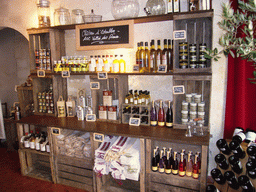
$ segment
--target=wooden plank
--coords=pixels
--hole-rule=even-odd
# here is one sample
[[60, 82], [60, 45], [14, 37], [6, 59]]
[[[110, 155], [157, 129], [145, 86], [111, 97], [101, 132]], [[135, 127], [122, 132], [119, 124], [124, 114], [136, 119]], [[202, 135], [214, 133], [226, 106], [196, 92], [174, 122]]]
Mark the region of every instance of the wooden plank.
[[[208, 12], [204, 11], [200, 12], [200, 11], [195, 12], [191, 12], [183, 13], [176, 14], [173, 16], [173, 20], [178, 20], [189, 19], [204, 18], [210, 17], [211, 19], [213, 16], [213, 12], [212, 10], [208, 10]], [[191, 13], [189, 14], [186, 13]]]
[[48, 33], [49, 32], [49, 28], [30, 28], [32, 29], [27, 29], [28, 34], [35, 34]]
[[93, 191], [93, 186], [88, 185], [83, 183], [77, 182], [74, 181], [61, 178], [60, 177], [58, 183], [61, 184], [77, 188], [85, 190], [91, 192]]
[[145, 146], [145, 139], [140, 139], [140, 165], [141, 167], [139, 180], [140, 182], [140, 192], [145, 192], [146, 186], [146, 180], [145, 182], [146, 178], [145, 180], [146, 174], [145, 175], [146, 169], [146, 161]]
[[[151, 187], [152, 185], [151, 191], [158, 192], [171, 192], [169, 191], [174, 192], [195, 192], [199, 190], [193, 190], [185, 188], [178, 187], [169, 185], [166, 185], [158, 183], [152, 182], [152, 183]], [[185, 185], [186, 184], [182, 185], [185, 186]]]
[[82, 159], [71, 157], [66, 156], [62, 155], [58, 155], [58, 163], [61, 164], [69, 165], [78, 167], [82, 168], [91, 169], [92, 171], [93, 167], [93, 160], [88, 158], [84, 159]]
[[208, 146], [204, 146], [203, 144], [202, 148], [201, 157], [201, 168], [200, 183], [200, 191], [204, 191], [206, 189], [207, 183], [207, 178], [208, 162]]
[[51, 171], [52, 181], [55, 183], [57, 183], [56, 176], [56, 168], [55, 164], [54, 151], [54, 140], [51, 133], [51, 127], [47, 127], [47, 133], [49, 141], [50, 149], [50, 158], [49, 156]]
[[90, 177], [86, 177], [70, 173], [68, 173], [63, 171], [59, 171], [59, 173], [58, 177], [66, 179], [71, 180], [82, 183], [89, 185], [93, 185], [93, 179]]
[[63, 171], [76, 174], [83, 176], [89, 177], [93, 177], [93, 171], [91, 170], [81, 168], [72, 166], [70, 166], [62, 164], [58, 164], [57, 166], [59, 171]]
[[24, 144], [20, 142], [22, 137], [22, 136], [26, 135], [24, 134], [23, 125], [24, 124], [21, 124], [17, 123], [17, 134], [19, 145], [20, 150], [22, 148], [24, 148]]
[[[91, 148], [91, 154], [93, 161], [95, 158], [95, 149], [96, 151], [94, 144], [95, 146], [95, 143], [93, 139], [95, 137], [93, 135], [95, 134], [91, 133], [90, 132], [90, 136]], [[93, 170], [93, 191], [96, 192], [97, 190], [96, 175], [96, 174]]]
[[151, 166], [152, 150], [153, 152], [152, 147], [152, 143], [151, 139], [146, 139], [146, 163], [145, 161], [146, 165], [146, 187], [145, 191], [148, 191], [146, 192], [150, 191], [151, 187], [151, 174], [148, 174], [152, 172], [151, 170]]
[[20, 163], [21, 170], [21, 174], [24, 176], [26, 173], [27, 168], [26, 159], [25, 152], [22, 152], [24, 151], [20, 149], [18, 150]]
[[178, 75], [174, 75], [173, 78], [174, 82], [175, 80], [190, 81], [211, 81], [212, 77], [210, 76], [204, 76], [206, 75], [202, 76], [198, 76], [200, 75], [194, 76]]

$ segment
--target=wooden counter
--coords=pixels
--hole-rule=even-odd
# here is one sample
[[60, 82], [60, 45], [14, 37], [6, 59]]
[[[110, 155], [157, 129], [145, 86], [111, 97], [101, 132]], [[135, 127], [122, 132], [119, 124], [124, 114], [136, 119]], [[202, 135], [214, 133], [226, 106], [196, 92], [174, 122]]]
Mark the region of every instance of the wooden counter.
[[62, 118], [46, 116], [38, 116], [34, 115], [34, 116], [25, 117], [21, 119], [18, 123], [31, 124], [39, 126], [52, 127], [56, 127], [66, 129], [70, 129], [82, 131], [93, 132], [112, 135], [134, 137], [148, 139], [152, 139], [172, 142], [185, 144], [198, 145], [204, 145], [209, 146], [209, 134], [203, 137], [199, 137], [195, 136], [191, 137], [192, 138], [185, 137], [185, 130], [177, 129], [170, 129], [165, 127], [141, 126], [138, 127], [134, 126], [130, 126], [126, 124], [117, 124], [105, 122], [98, 121], [94, 122], [78, 121], [76, 117], [66, 117]]

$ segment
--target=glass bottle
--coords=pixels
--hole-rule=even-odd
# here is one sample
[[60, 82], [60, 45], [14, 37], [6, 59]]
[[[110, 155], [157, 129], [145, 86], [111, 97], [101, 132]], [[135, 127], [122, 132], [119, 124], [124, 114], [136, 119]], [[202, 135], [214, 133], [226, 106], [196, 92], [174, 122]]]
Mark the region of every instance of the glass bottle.
[[160, 102], [158, 113], [158, 126], [165, 126], [165, 115], [163, 105], [163, 103], [161, 99]]
[[142, 103], [143, 94], [142, 96], [142, 90], [139, 90], [138, 99], [138, 105], [141, 105]]
[[156, 156], [156, 149], [154, 149], [153, 152], [152, 165], [152, 171], [156, 172], [158, 169], [157, 161]]
[[126, 71], [126, 63], [124, 59], [123, 60], [123, 55], [120, 55], [120, 57], [119, 64], [120, 64], [119, 68], [120, 68], [119, 72], [121, 73], [125, 73]]
[[156, 57], [155, 42], [154, 40], [151, 40], [151, 44], [150, 57], [150, 71], [153, 72], [157, 72], [157, 66]]
[[256, 131], [255, 130], [247, 129], [245, 134], [246, 138], [245, 138], [244, 142], [248, 143], [253, 142], [255, 142], [256, 138]]
[[180, 0], [173, 0], [173, 5], [174, 3], [173, 8], [173, 12], [180, 12]]
[[172, 173], [172, 174], [177, 175], [178, 174], [179, 164], [177, 157], [177, 153], [175, 150], [173, 158]]
[[163, 157], [163, 150], [161, 150], [160, 155], [159, 164], [158, 169], [159, 173], [164, 173], [165, 169], [164, 171], [165, 165]]
[[168, 51], [167, 39], [164, 39], [164, 49], [162, 51], [162, 59], [161, 57], [162, 63], [163, 65], [167, 65], [167, 60], [168, 54], [167, 50]]
[[233, 155], [231, 155], [228, 159], [229, 162], [233, 171], [238, 174], [241, 174], [243, 170], [241, 162], [239, 160], [239, 158], [238, 158]]
[[242, 159], [244, 158], [246, 154], [244, 150], [242, 148], [239, 142], [237, 141], [232, 140], [229, 144], [229, 147], [232, 151], [235, 156], [241, 159]]
[[206, 189], [206, 192], [219, 192], [219, 190], [213, 185], [208, 185]]
[[186, 165], [186, 176], [192, 177], [190, 176], [192, 176], [193, 168], [193, 161], [191, 157], [192, 153], [191, 150], [188, 154], [188, 157]]
[[145, 58], [144, 61], [145, 59], [145, 68], [144, 72], [150, 72], [150, 52], [148, 48], [148, 42], [145, 42], [145, 56], [144, 54]]
[[129, 90], [129, 99], [130, 97], [129, 102], [131, 104], [135, 103], [134, 102], [133, 90]]
[[39, 131], [37, 131], [35, 137], [36, 137], [35, 142], [35, 149], [39, 151], [40, 149], [40, 143], [39, 143], [41, 139], [41, 137], [39, 133]]
[[212, 168], [211, 175], [212, 177], [217, 183], [221, 185], [225, 184], [226, 180], [224, 176], [222, 174], [220, 170], [216, 168], [214, 168], [213, 170]]
[[104, 61], [103, 60], [104, 66], [104, 71], [106, 72], [110, 72], [110, 68], [109, 59], [109, 55], [106, 55], [106, 57]]
[[26, 131], [24, 141], [24, 147], [26, 148], [30, 148], [29, 142], [31, 134], [28, 134]]
[[252, 143], [248, 146], [247, 150], [247, 154], [250, 156], [256, 156], [256, 144]]
[[47, 0], [40, 0], [38, 4], [37, 5], [38, 18], [39, 24], [39, 28], [42, 27], [50, 27], [50, 2]]
[[199, 173], [201, 173], [201, 154], [202, 153], [198, 152], [195, 154], [198, 155], [197, 162], [199, 170]]
[[161, 41], [160, 40], [157, 40], [157, 44], [156, 57], [156, 68], [157, 66], [156, 72], [160, 64], [161, 66], [162, 62], [161, 60], [162, 58]]
[[231, 188], [236, 190], [239, 189], [239, 185], [235, 175], [232, 171], [227, 171], [224, 173], [224, 177], [226, 178], [228, 184]]
[[35, 138], [36, 140], [35, 135], [31, 129], [31, 135], [29, 141], [29, 145], [31, 149], [35, 149]]
[[179, 176], [184, 177], [186, 172], [186, 166], [184, 160], [184, 153], [181, 153], [181, 156], [179, 164]]
[[154, 100], [152, 100], [152, 106], [150, 112], [150, 125], [152, 126], [156, 126], [157, 124], [157, 112], [155, 106]]
[[103, 70], [103, 60], [100, 55], [98, 55], [98, 59], [96, 63], [96, 71], [98, 72], [102, 72]]
[[137, 45], [136, 58], [136, 65], [138, 65], [139, 67], [140, 61], [140, 42], [138, 42]]
[[225, 139], [219, 139], [216, 143], [216, 145], [221, 152], [226, 155], [230, 155], [231, 153], [231, 151]]
[[46, 140], [46, 136], [43, 132], [41, 138], [42, 136], [42, 138], [40, 142], [40, 148], [42, 152], [46, 151], [46, 145], [45, 147], [46, 143], [45, 144]]
[[163, 147], [163, 159], [166, 164], [167, 159], [166, 152], [166, 147]]
[[171, 128], [173, 127], [173, 114], [171, 106], [171, 101], [168, 101], [168, 107], [166, 115], [166, 127]]
[[170, 153], [172, 152], [168, 151], [167, 152], [167, 157], [166, 164], [164, 165], [166, 165], [165, 169], [165, 173], [168, 174], [170, 174], [172, 170], [171, 166], [172, 168], [172, 161]]
[[120, 68], [119, 70], [119, 64], [118, 55], [115, 55], [115, 59], [113, 61], [113, 73], [119, 73]]
[[246, 138], [246, 137], [245, 133], [241, 131], [241, 132], [236, 133], [238, 134], [233, 135], [232, 140], [235, 141], [237, 141], [240, 145]]
[[245, 175], [241, 175], [243, 176], [238, 177], [238, 182], [241, 187], [243, 190], [243, 192], [255, 192], [255, 189], [249, 178]]
[[199, 177], [199, 169], [197, 161], [198, 161], [198, 155], [195, 155], [195, 161], [194, 159], [193, 169], [192, 176], [194, 179], [198, 179]]
[[169, 72], [173, 71], [173, 40], [169, 39], [168, 38], [168, 43], [167, 58], [167, 71]]
[[145, 71], [145, 56], [144, 43], [142, 42], [140, 42], [140, 49], [139, 56], [140, 60], [139, 71], [140, 73], [144, 73]]
[[156, 148], [156, 155], [157, 165], [159, 163], [160, 157], [160, 151], [158, 146], [156, 146], [155, 150]]
[[218, 153], [215, 157], [215, 161], [218, 165], [220, 168], [225, 170], [229, 168], [229, 166], [228, 161], [227, 161], [225, 156], [224, 155], [220, 153], [219, 155]]

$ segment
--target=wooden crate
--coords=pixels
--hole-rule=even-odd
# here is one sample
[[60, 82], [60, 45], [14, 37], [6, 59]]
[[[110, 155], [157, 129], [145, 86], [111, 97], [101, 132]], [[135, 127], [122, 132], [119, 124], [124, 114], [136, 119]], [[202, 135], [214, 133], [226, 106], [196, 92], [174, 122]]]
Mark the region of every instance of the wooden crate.
[[26, 87], [18, 86], [17, 89], [19, 103], [21, 115], [21, 117], [25, 117], [31, 115], [33, 114], [29, 111], [30, 108], [29, 107], [33, 102], [33, 87]]
[[183, 75], [185, 76], [174, 76], [174, 86], [183, 85], [184, 85], [185, 89], [185, 94], [178, 94], [174, 95], [174, 99], [173, 110], [174, 114], [173, 118], [174, 122], [174, 128], [182, 129], [186, 129], [188, 125], [182, 125], [182, 117], [181, 113], [182, 109], [182, 101], [186, 101], [186, 94], [194, 93], [201, 94], [202, 96], [201, 101], [202, 99], [205, 103], [205, 118], [204, 129], [208, 129], [209, 120], [210, 114], [210, 106], [211, 86], [211, 76], [187, 76]]
[[[188, 45], [194, 43], [194, 23], [196, 23], [196, 35], [197, 53], [197, 57], [199, 60], [199, 44], [203, 42], [203, 23], [205, 23], [205, 41], [207, 48], [212, 48], [212, 19], [213, 15], [211, 14], [207, 14], [203, 17], [199, 17], [201, 18], [191, 15], [191, 18], [185, 17], [183, 19], [182, 15], [180, 16], [174, 17], [174, 30], [185, 30], [186, 23], [187, 25], [187, 39]], [[193, 69], [189, 68], [185, 69], [180, 69], [179, 66], [179, 44], [180, 42], [184, 42], [187, 40], [175, 40], [174, 43], [174, 73], [191, 73], [206, 72], [211, 73], [211, 61], [207, 59], [207, 67], [205, 68], [199, 68]]]
[[[154, 140], [146, 139], [146, 191], [175, 191], [180, 192], [205, 191], [206, 187], [207, 169], [208, 146], [192, 145], [180, 144], [169, 142], [163, 142], [158, 140]], [[173, 174], [168, 175], [164, 173], [162, 174], [158, 172], [153, 172], [151, 169], [151, 162], [153, 155], [153, 150], [157, 145], [161, 149], [164, 147], [171, 148], [175, 151], [180, 152], [183, 148], [187, 152], [192, 151], [194, 155], [197, 151], [201, 153], [201, 173], [198, 180], [191, 177], [181, 177], [177, 175], [171, 175]]]
[[[120, 75], [109, 75], [107, 80], [99, 80], [97, 76], [93, 75], [95, 76], [90, 76], [90, 81], [93, 82], [99, 82], [100, 84], [100, 89], [93, 89], [91, 90], [93, 106], [93, 113], [96, 114], [97, 120], [117, 123], [121, 123], [121, 118], [122, 114], [121, 111], [122, 103], [124, 103], [125, 97], [125, 96], [128, 92], [128, 76]], [[119, 108], [118, 118], [115, 122], [115, 120], [102, 120], [98, 119], [98, 106], [103, 104], [103, 90], [111, 90], [112, 92], [112, 100], [118, 100], [118, 110]]]

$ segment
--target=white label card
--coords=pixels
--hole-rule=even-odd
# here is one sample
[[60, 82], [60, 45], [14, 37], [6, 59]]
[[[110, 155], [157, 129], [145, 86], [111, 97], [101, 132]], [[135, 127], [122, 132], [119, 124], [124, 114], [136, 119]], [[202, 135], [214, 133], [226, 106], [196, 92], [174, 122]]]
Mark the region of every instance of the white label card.
[[60, 128], [52, 128], [52, 134], [55, 135], [60, 135]]
[[184, 94], [185, 92], [185, 90], [184, 85], [179, 85], [177, 86], [173, 86], [173, 94]]
[[108, 75], [107, 72], [98, 72], [98, 79], [108, 79]]
[[96, 115], [94, 114], [87, 114], [86, 117], [86, 121], [96, 121]]
[[158, 68], [158, 72], [161, 73], [166, 73], [167, 71], [167, 65], [159, 65]]
[[173, 31], [173, 34], [174, 40], [181, 40], [186, 39], [186, 31], [184, 30], [175, 30], [177, 31]]
[[103, 142], [104, 140], [104, 135], [103, 134], [95, 133], [94, 132], [94, 137], [93, 135], [94, 141]]
[[70, 77], [70, 71], [62, 71], [62, 78], [66, 78]]
[[90, 84], [90, 88], [93, 89], [100, 89], [100, 85], [99, 82], [91, 82]]
[[40, 77], [45, 77], [45, 71], [43, 70], [38, 70], [37, 72], [37, 76]]
[[129, 123], [129, 125], [134, 126], [139, 126], [140, 124], [140, 118], [130, 118]]

